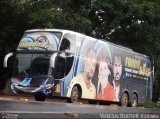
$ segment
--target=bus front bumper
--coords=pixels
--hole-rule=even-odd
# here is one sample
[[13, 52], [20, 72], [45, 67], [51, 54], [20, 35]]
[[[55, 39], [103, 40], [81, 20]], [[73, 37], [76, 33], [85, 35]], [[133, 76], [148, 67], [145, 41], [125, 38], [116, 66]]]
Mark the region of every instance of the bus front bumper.
[[54, 85], [55, 84], [47, 84], [41, 85], [38, 87], [33, 87], [25, 86], [21, 86], [15, 83], [13, 83], [12, 82], [11, 87], [12, 92], [16, 94], [20, 91], [20, 92], [29, 93], [34, 93], [32, 94], [39, 92], [41, 92], [45, 94], [46, 95], [50, 94], [52, 92], [51, 89]]

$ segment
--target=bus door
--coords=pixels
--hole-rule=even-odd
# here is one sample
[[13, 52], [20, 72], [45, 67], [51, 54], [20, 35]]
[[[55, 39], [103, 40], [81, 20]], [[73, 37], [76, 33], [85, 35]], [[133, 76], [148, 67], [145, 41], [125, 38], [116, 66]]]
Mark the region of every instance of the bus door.
[[64, 84], [66, 79], [71, 78], [72, 78], [73, 70], [71, 70], [73, 65], [74, 57], [74, 53], [76, 50], [76, 42], [75, 35], [67, 33], [65, 33], [63, 38], [61, 42], [61, 43], [58, 54], [56, 58], [55, 69], [55, 94], [53, 95], [60, 96], [65, 96], [65, 90], [66, 92], [65, 84]]

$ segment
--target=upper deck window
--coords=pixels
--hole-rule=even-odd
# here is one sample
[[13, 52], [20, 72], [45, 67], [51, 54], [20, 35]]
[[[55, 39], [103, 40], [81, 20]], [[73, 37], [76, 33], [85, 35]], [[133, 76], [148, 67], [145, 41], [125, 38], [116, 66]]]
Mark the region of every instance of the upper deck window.
[[59, 42], [61, 37], [62, 33], [58, 32], [28, 32], [26, 33], [25, 33], [20, 42], [18, 46], [17, 50], [39, 50], [37, 51], [41, 50], [40, 51], [46, 50], [44, 51], [57, 51], [58, 49]]
[[61, 44], [61, 45], [59, 50], [62, 51], [71, 53], [75, 53], [76, 49], [76, 35], [67, 33], [65, 34], [64, 34]]

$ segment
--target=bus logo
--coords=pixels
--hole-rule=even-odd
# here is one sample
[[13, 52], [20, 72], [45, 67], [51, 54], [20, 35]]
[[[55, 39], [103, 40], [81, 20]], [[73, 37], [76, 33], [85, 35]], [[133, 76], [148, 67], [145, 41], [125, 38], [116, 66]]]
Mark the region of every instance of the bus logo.
[[55, 87], [55, 91], [56, 93], [60, 93], [61, 91], [61, 86], [59, 82]]

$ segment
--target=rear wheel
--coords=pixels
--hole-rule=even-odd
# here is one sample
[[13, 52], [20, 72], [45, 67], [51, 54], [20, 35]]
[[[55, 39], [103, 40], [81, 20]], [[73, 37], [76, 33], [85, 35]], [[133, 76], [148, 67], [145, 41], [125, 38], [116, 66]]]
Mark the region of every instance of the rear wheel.
[[132, 107], [136, 107], [138, 102], [138, 99], [136, 94], [133, 94], [131, 98], [131, 105]]
[[72, 89], [71, 94], [70, 102], [74, 103], [75, 102], [79, 102], [77, 101], [81, 98], [81, 94], [79, 88], [78, 90], [78, 86], [74, 86]]
[[38, 101], [45, 101], [45, 97], [46, 98], [44, 94], [40, 93], [36, 93], [38, 94], [35, 94], [35, 100]]
[[128, 97], [127, 93], [123, 93], [122, 97], [121, 98], [121, 106], [127, 107], [128, 105]]

